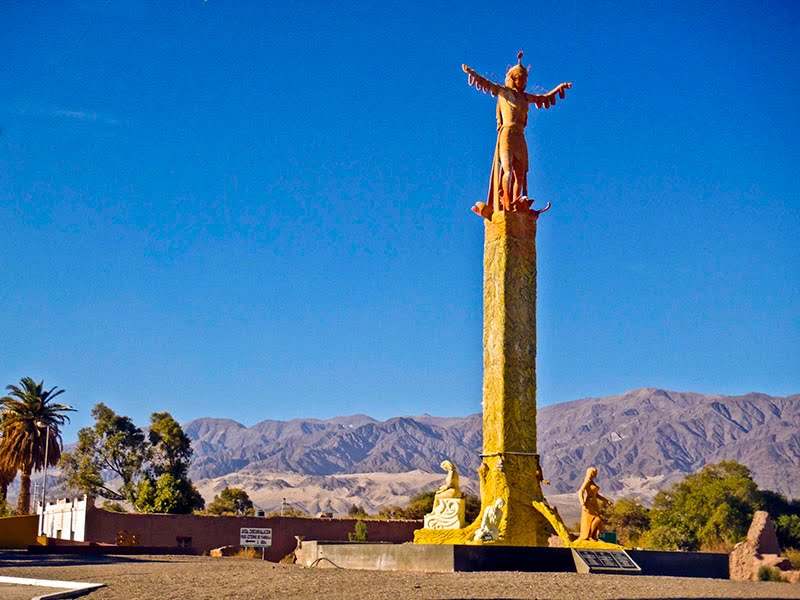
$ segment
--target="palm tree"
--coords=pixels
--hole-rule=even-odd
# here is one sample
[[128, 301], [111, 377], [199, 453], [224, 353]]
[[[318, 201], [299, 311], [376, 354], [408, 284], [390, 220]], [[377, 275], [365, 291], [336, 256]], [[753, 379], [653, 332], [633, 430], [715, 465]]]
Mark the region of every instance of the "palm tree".
[[[0, 464], [0, 510], [2, 510], [5, 504], [8, 487], [16, 476], [17, 470]], [[2, 438], [0, 438], [0, 447], [2, 444]]]
[[0, 442], [0, 471], [20, 471], [20, 492], [17, 511], [20, 514], [28, 514], [30, 510], [31, 473], [35, 470], [41, 470], [44, 466], [46, 449], [48, 466], [57, 464], [61, 454], [62, 441], [59, 427], [70, 420], [63, 412], [74, 410], [71, 406], [53, 403], [54, 399], [65, 391], [54, 387], [48, 391], [44, 389], [44, 382], [37, 383], [31, 378], [27, 377], [20, 380], [20, 386], [8, 385], [9, 395], [0, 398], [0, 428], [2, 435]]

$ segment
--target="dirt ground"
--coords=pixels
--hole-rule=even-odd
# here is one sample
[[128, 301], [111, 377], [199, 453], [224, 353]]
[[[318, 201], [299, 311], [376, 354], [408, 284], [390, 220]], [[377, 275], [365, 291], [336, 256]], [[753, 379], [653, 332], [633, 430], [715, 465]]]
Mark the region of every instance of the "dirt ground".
[[[435, 574], [303, 568], [295, 565], [281, 565], [253, 559], [170, 556], [125, 557], [121, 556], [36, 556], [21, 552], [1, 552], [0, 557], [0, 575], [104, 583], [108, 586], [84, 596], [90, 600], [121, 599], [217, 599], [224, 598], [371, 599], [442, 598], [455, 599], [478, 598], [580, 598], [584, 600], [623, 598], [800, 598], [800, 585], [768, 582], [738, 582], [723, 580], [635, 576], [505, 572]], [[41, 588], [0, 584], [0, 599], [9, 600], [28, 598], [44, 592]]]

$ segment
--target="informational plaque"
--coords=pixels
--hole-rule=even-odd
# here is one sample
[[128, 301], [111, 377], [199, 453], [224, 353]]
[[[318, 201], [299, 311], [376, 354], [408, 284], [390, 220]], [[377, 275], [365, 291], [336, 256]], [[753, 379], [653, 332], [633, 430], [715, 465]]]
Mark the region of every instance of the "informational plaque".
[[605, 550], [581, 549], [571, 548], [577, 572], [582, 573], [614, 573], [621, 574], [628, 573], [632, 574], [641, 572], [640, 568], [623, 549]]
[[272, 543], [272, 528], [240, 528], [240, 546], [245, 547], [260, 547], [262, 548], [271, 547]]

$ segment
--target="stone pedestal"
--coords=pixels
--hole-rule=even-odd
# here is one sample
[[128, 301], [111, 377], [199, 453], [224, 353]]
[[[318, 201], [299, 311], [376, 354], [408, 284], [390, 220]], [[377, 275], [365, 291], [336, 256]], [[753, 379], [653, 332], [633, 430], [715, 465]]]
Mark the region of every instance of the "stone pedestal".
[[504, 514], [499, 527], [500, 539], [489, 543], [522, 546], [547, 546], [551, 528], [531, 503], [544, 500], [537, 476], [536, 389], [536, 238], [537, 214], [530, 212], [511, 212], [497, 211], [485, 222], [484, 267], [484, 300], [483, 463], [479, 471], [481, 486], [481, 512], [476, 522], [456, 533], [417, 531], [414, 538], [417, 543], [445, 543], [456, 544], [473, 543], [472, 534], [478, 529], [484, 512], [500, 498], [505, 500]]
[[465, 523], [465, 500], [458, 498], [446, 498], [440, 500], [436, 508], [432, 512], [425, 515], [423, 523], [425, 529], [453, 529], [455, 530], [463, 528]]

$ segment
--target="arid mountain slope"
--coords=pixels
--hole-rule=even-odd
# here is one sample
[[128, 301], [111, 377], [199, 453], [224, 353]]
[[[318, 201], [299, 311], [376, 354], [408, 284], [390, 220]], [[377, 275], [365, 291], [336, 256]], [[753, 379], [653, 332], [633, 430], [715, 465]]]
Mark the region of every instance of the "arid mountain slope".
[[[610, 397], [582, 399], [539, 409], [539, 447], [546, 477], [551, 481], [550, 495], [576, 491], [588, 466], [598, 466], [602, 488], [616, 496], [634, 494], [650, 499], [658, 488], [711, 462], [732, 458], [750, 467], [759, 485], [795, 497], [800, 496], [800, 396], [775, 397], [754, 393], [741, 396], [704, 395], [645, 388]], [[362, 415], [325, 420], [264, 421], [248, 428], [232, 420], [203, 418], [192, 421], [184, 427], [194, 443], [195, 455], [191, 476], [202, 484], [206, 495], [240, 472], [246, 472], [248, 482], [262, 473], [271, 479], [277, 473], [331, 477], [347, 474], [426, 472], [439, 473], [439, 463], [446, 458], [454, 461], [464, 476], [472, 479], [480, 461], [482, 431], [480, 414], [463, 418], [397, 417], [381, 422]]]

